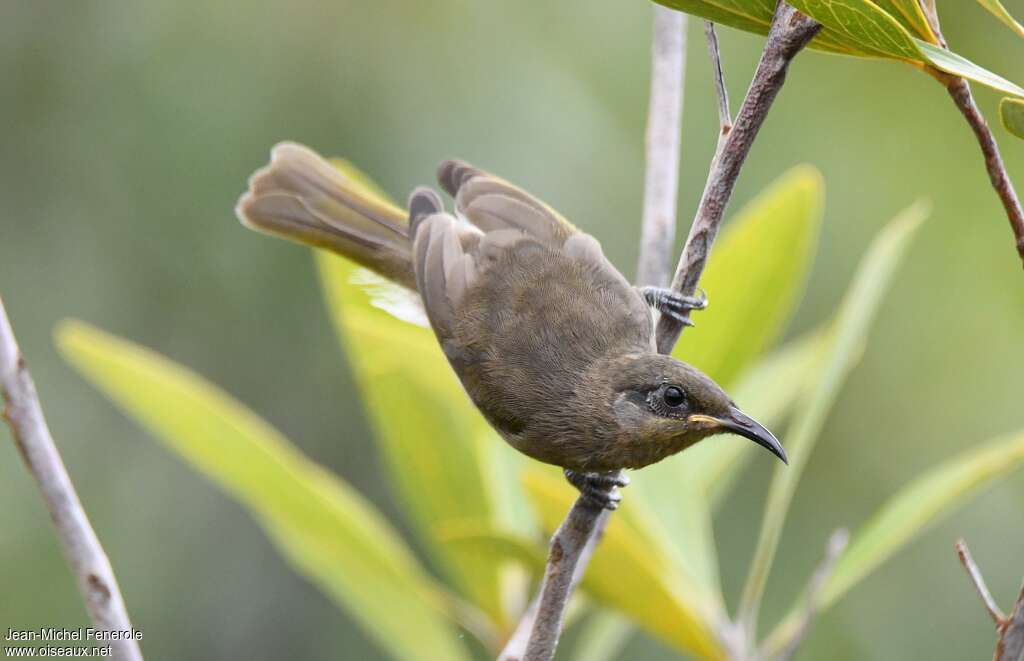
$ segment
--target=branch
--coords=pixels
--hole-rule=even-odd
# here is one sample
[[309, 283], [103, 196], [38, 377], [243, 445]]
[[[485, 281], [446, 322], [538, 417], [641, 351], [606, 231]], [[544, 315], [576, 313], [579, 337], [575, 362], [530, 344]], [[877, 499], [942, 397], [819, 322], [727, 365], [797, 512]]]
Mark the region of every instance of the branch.
[[806, 591], [806, 605], [792, 636], [773, 659], [773, 661], [787, 661], [793, 657], [809, 630], [810, 626], [820, 607], [823, 590], [835, 567], [836, 562], [846, 548], [849, 540], [849, 533], [844, 527], [833, 532], [828, 541], [826, 547], [825, 556], [812, 576]]
[[[531, 602], [505, 647], [497, 657], [498, 661], [519, 661], [525, 658], [539, 610], [542, 595], [538, 594], [536, 598]], [[568, 595], [572, 594], [582, 577], [586, 567], [607, 525], [609, 512], [605, 511], [598, 516], [596, 527], [587, 540], [583, 549], [580, 553], [572, 574], [572, 580], [569, 586]]]
[[[646, 167], [644, 205], [637, 283], [662, 285], [668, 281], [670, 258], [675, 230], [684, 70], [686, 17], [680, 12], [657, 5], [654, 9], [652, 47], [652, 75], [646, 143]], [[531, 605], [499, 659], [518, 659], [515, 653], [525, 631], [531, 631], [523, 661], [547, 661], [553, 657], [567, 604], [607, 521], [610, 512], [596, 507], [582, 496], [577, 499], [566, 519], [553, 536], [545, 573], [536, 605]]]
[[[720, 144], [712, 161], [706, 185], [678, 265], [672, 288], [685, 295], [694, 294], [742, 166], [776, 96], [784, 83], [790, 62], [821, 29], [821, 25], [780, 0], [754, 77], [732, 127]], [[657, 344], [659, 352], [666, 354], [671, 352], [684, 326], [680, 321], [666, 315], [659, 319], [657, 330]]]
[[998, 637], [993, 661], [1020, 661], [1024, 656], [1024, 584], [1022, 586], [1016, 602], [1009, 616], [1004, 615], [995, 602], [981, 574], [970, 553], [964, 540], [959, 540], [955, 546], [960, 561], [971, 580], [987, 611], [995, 623]]
[[720, 122], [719, 149], [722, 143], [732, 128], [732, 121], [728, 95], [724, 77], [718, 40], [714, 23], [710, 21], [705, 21], [704, 25], [710, 58], [713, 66], [713, 74], [715, 82], [718, 101], [718, 110]]
[[[1007, 172], [995, 139], [975, 101], [968, 82], [962, 78], [931, 67], [925, 69], [944, 86], [973, 131], [983, 154], [990, 181], [1004, 208], [1016, 243], [1016, 248], [1019, 256], [1024, 262], [1024, 211]], [[923, 9], [942, 48], [949, 49], [942, 34], [935, 4], [932, 0], [924, 3]]]
[[680, 139], [685, 67], [686, 16], [680, 12], [660, 5], [654, 5], [650, 96], [645, 143], [645, 188], [637, 280], [636, 285], [667, 286], [670, 275], [670, 259], [675, 237], [680, 151]]
[[26, 368], [3, 304], [0, 299], [0, 387], [5, 403], [4, 416], [11, 430], [14, 441], [29, 471], [36, 480], [56, 528], [66, 558], [76, 579], [92, 623], [97, 630], [119, 632], [130, 639], [110, 641], [113, 658], [123, 661], [142, 661], [142, 656], [111, 566], [90, 524], [69, 477], [47, 426], [31, 375]]
[[961, 563], [973, 583], [976, 590], [990, 616], [997, 625], [1004, 621], [1006, 617], [995, 602], [989, 590], [979, 569], [975, 563], [964, 540], [960, 540], [956, 543], [955, 548]]

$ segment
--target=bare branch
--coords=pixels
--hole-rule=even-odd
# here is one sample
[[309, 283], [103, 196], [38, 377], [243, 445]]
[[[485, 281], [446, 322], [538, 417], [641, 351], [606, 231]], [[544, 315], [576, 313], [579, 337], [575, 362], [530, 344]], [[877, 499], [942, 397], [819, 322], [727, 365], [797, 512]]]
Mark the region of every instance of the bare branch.
[[979, 569], [975, 563], [964, 540], [959, 540], [955, 546], [960, 561], [972, 582], [987, 611], [997, 625], [1003, 622], [1006, 617], [995, 602], [989, 590]]
[[680, 138], [684, 83], [687, 17], [683, 13], [660, 5], [654, 5], [650, 97], [645, 143], [646, 158], [644, 200], [637, 279], [637, 285], [667, 286], [670, 276], [670, 262], [675, 238], [680, 151]]
[[[498, 661], [519, 661], [525, 658], [527, 648], [536, 620], [542, 595], [538, 594], [528, 607], [502, 652], [497, 657]], [[573, 571], [573, 576], [566, 599], [572, 594], [583, 576], [586, 567], [607, 525], [610, 512], [605, 511], [599, 515], [595, 529], [586, 542]]]
[[806, 591], [806, 601], [804, 609], [794, 634], [778, 654], [774, 657], [772, 661], [786, 661], [792, 658], [808, 632], [811, 624], [820, 607], [822, 594], [827, 581], [834, 571], [835, 563], [846, 548], [849, 540], [849, 533], [844, 527], [833, 532], [826, 545], [825, 556], [812, 576]]
[[[776, 96], [784, 83], [790, 62], [821, 29], [821, 25], [780, 0], [754, 77], [732, 127], [713, 159], [704, 191], [678, 265], [672, 288], [685, 295], [693, 295], [705, 265], [741, 168]], [[684, 324], [664, 314], [659, 320], [657, 330], [657, 346], [661, 353], [671, 353]]]
[[94, 627], [98, 630], [118, 632], [118, 636], [127, 638], [110, 641], [113, 658], [123, 661], [141, 661], [142, 656], [111, 566], [80, 502], [47, 426], [31, 375], [26, 368], [3, 304], [0, 299], [0, 386], [5, 404], [4, 416], [11, 430], [16, 445], [29, 471], [35, 479], [54, 523], [67, 560], [72, 570]]
[[[1008, 175], [996, 141], [984, 117], [977, 106], [969, 85], [965, 79], [931, 67], [925, 69], [944, 86], [973, 131], [983, 155], [987, 172], [992, 186], [996, 192], [1003, 206], [1014, 237], [1019, 257], [1024, 261], [1024, 212], [1014, 187]], [[948, 48], [942, 32], [934, 1], [923, 0], [922, 7], [927, 18], [940, 43], [942, 48]]]
[[710, 58], [713, 66], [713, 74], [717, 93], [720, 124], [719, 147], [723, 142], [725, 137], [730, 131], [732, 127], [732, 120], [727, 88], [725, 83], [718, 40], [714, 23], [710, 21], [705, 21], [704, 25]]

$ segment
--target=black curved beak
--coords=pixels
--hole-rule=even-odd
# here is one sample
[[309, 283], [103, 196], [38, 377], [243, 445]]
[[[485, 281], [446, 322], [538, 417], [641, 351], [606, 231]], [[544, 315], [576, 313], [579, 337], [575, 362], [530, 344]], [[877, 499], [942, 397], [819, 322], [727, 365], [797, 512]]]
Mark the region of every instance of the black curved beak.
[[762, 425], [745, 414], [734, 406], [729, 406], [728, 417], [720, 418], [702, 415], [695, 415], [690, 417], [713, 425], [724, 431], [730, 432], [746, 438], [765, 448], [780, 459], [784, 463], [788, 465], [788, 459], [785, 451], [781, 444], [774, 434]]

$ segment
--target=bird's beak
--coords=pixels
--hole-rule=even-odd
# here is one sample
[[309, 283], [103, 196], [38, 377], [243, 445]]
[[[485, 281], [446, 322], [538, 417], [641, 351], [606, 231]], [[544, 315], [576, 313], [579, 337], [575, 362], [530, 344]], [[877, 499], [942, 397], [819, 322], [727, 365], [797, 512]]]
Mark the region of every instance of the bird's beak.
[[781, 444], [774, 434], [762, 425], [745, 414], [737, 408], [730, 406], [728, 412], [728, 417], [720, 418], [698, 414], [689, 416], [690, 421], [708, 424], [721, 430], [742, 436], [764, 447], [788, 465], [788, 459], [785, 451]]

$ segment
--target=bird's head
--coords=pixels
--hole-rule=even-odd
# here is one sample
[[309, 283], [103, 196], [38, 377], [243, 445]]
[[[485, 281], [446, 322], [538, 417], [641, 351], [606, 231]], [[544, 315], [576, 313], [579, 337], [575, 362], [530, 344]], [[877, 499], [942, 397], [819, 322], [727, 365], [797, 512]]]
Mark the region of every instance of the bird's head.
[[775, 436], [766, 428], [742, 412], [718, 384], [695, 368], [670, 357], [651, 353], [626, 356], [616, 362], [611, 379], [612, 413], [620, 429], [621, 448], [627, 467], [636, 468], [658, 461], [712, 435], [727, 433], [740, 435], [766, 448], [784, 462], [788, 462], [785, 451]]

